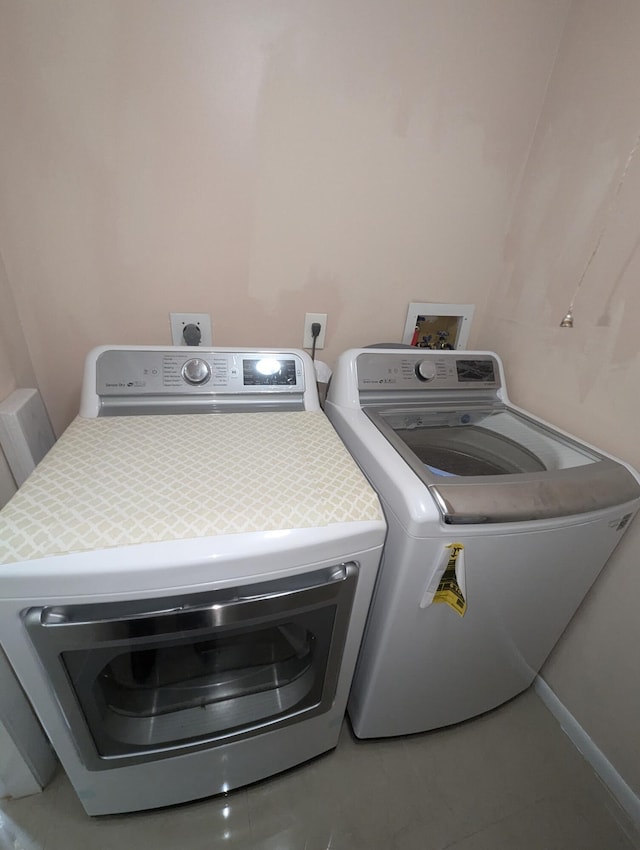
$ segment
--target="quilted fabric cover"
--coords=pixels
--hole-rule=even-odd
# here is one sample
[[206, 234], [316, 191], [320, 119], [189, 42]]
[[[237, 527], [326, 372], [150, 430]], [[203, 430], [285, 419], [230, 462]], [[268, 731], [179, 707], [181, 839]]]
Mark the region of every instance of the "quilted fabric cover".
[[316, 412], [287, 412], [119, 417], [75, 420], [0, 514], [0, 563], [30, 560], [53, 555], [154, 542], [267, 530], [326, 526], [333, 523], [378, 520], [383, 516], [377, 498], [324, 415]]

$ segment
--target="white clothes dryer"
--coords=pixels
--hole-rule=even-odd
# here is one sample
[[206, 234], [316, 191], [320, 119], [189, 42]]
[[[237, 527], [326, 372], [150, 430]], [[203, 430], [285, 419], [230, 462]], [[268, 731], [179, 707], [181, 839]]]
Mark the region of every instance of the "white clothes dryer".
[[553, 427], [508, 402], [501, 359], [489, 352], [361, 349], [346, 352], [338, 360], [324, 410], [380, 496], [390, 529], [348, 707], [355, 734], [362, 738], [408, 734], [456, 723], [495, 707], [528, 687], [616, 546], [640, 504], [639, 476], [631, 467]]
[[87, 358], [80, 414], [0, 514], [0, 642], [87, 812], [94, 815], [153, 808], [224, 792], [294, 766], [336, 746], [387, 527], [376, 495], [319, 408], [312, 360], [302, 351], [127, 347], [102, 347]]

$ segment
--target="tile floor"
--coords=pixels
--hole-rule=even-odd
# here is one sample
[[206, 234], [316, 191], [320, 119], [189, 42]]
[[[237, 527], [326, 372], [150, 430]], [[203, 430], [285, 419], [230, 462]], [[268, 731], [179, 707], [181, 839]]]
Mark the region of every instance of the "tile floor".
[[222, 797], [152, 812], [89, 819], [61, 770], [42, 795], [0, 803], [0, 850], [177, 850], [212, 850], [219, 847], [253, 850], [505, 850], [627, 850], [640, 847], [638, 837], [618, 807], [532, 690], [479, 719], [445, 730], [402, 739], [356, 741], [345, 723], [338, 749], [289, 772]]

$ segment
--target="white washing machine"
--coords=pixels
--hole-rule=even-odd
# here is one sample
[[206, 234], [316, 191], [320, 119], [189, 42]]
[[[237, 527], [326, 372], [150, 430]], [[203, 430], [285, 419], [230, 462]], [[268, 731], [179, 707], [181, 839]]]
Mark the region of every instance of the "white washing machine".
[[378, 499], [318, 406], [313, 363], [302, 351], [126, 347], [102, 347], [88, 356], [80, 414], [0, 515], [0, 642], [87, 812], [94, 815], [153, 808], [224, 792], [294, 766], [336, 746], [387, 528]]
[[565, 434], [509, 403], [500, 359], [486, 352], [360, 349], [346, 352], [338, 361], [328, 393], [326, 413], [380, 496], [390, 529], [348, 708], [356, 735], [362, 738], [408, 734], [456, 723], [495, 707], [528, 687], [625, 531], [640, 503], [639, 476], [631, 467]]

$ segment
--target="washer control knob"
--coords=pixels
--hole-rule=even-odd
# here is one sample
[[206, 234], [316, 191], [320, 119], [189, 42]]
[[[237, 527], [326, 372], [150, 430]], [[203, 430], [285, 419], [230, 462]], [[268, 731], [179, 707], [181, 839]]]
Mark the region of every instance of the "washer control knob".
[[436, 365], [431, 361], [424, 360], [416, 364], [415, 369], [416, 376], [422, 381], [427, 382], [433, 380], [436, 376]]
[[211, 367], [206, 361], [200, 358], [193, 358], [186, 361], [182, 369], [182, 375], [185, 381], [192, 385], [200, 385], [206, 383], [209, 379], [211, 375]]

